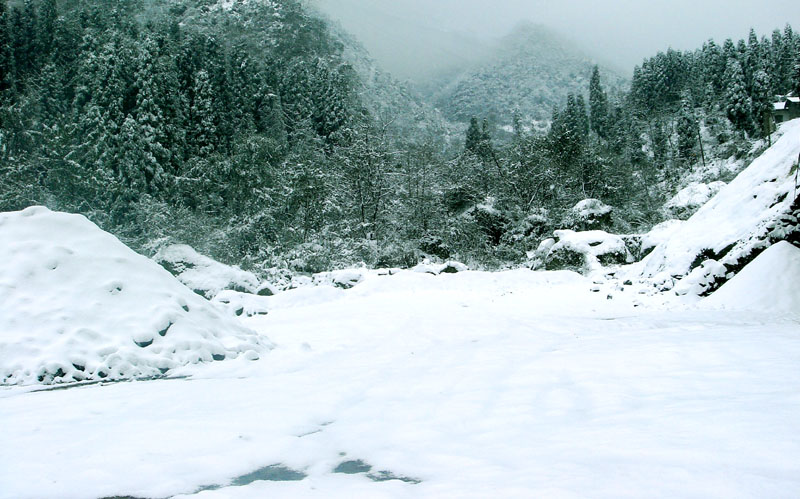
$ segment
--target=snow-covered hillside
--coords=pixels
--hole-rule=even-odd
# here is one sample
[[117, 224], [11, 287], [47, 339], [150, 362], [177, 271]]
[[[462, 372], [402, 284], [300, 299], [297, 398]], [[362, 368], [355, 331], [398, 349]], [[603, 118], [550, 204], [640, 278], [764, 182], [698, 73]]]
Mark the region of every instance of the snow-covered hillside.
[[731, 267], [753, 252], [768, 246], [769, 233], [781, 218], [788, 213], [795, 196], [795, 174], [800, 153], [800, 120], [795, 120], [782, 125], [782, 137], [693, 215], [667, 240], [658, 245], [636, 268], [637, 272], [646, 277], [652, 277], [664, 272], [671, 276], [683, 276], [705, 260], [713, 260]]
[[101, 230], [82, 216], [52, 212], [40, 206], [18, 212], [0, 214], [0, 370], [0, 384], [19, 384], [138, 378], [160, 376], [182, 365], [241, 357], [255, 359], [271, 345], [266, 338], [225, 317], [209, 302], [195, 294], [152, 261], [132, 251], [111, 235]]

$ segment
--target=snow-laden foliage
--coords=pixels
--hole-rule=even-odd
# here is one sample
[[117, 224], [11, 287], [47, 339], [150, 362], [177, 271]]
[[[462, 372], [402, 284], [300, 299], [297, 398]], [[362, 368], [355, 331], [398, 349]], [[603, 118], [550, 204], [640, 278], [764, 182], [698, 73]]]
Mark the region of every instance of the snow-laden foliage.
[[264, 337], [223, 316], [213, 305], [188, 289], [153, 261], [132, 251], [111, 235], [101, 230], [82, 216], [52, 212], [42, 207], [32, 207], [20, 212], [0, 214], [0, 323], [0, 384], [61, 383], [88, 380], [117, 380], [162, 376], [181, 366], [237, 358], [256, 359], [270, 348], [271, 343]]

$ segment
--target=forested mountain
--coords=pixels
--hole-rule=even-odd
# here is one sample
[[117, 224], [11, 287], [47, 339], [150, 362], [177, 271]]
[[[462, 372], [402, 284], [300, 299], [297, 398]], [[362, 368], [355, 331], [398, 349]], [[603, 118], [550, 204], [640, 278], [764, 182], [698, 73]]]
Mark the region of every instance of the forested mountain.
[[[439, 82], [444, 86], [433, 95], [437, 106], [449, 117], [458, 121], [467, 122], [473, 116], [481, 115], [504, 125], [510, 124], [513, 113], [518, 113], [521, 119], [528, 121], [535, 120], [544, 121], [548, 120], [554, 107], [562, 105], [568, 94], [583, 93], [587, 87], [594, 63], [592, 58], [568, 40], [543, 26], [525, 23], [518, 26], [512, 33], [501, 39], [486, 62], [476, 67], [468, 68], [453, 80]], [[612, 70], [603, 68], [605, 84], [617, 89], [623, 79]]]
[[[662, 221], [661, 205], [690, 173], [705, 170], [704, 180], [726, 180], [727, 171], [699, 168], [717, 159], [753, 155], [753, 140], [767, 136], [765, 116], [774, 96], [797, 88], [800, 39], [789, 27], [760, 40], [753, 32], [747, 41], [710, 43], [694, 52], [667, 51], [647, 60], [634, 71], [629, 92], [613, 90], [618, 79], [540, 28], [525, 27], [509, 37], [492, 65], [447, 89], [439, 104], [453, 118], [469, 123], [465, 136], [453, 137], [451, 126], [418, 97], [380, 70], [357, 43], [294, 0], [118, 0], [114, 1], [0, 0], [0, 210], [16, 210], [35, 204], [82, 213], [141, 252], [151, 253], [167, 243], [188, 243], [207, 255], [255, 269], [282, 265], [297, 271], [317, 271], [348, 264], [412, 266], [421, 256], [456, 257], [491, 266], [520, 263], [552, 229], [577, 226], [570, 208], [583, 199], [596, 198], [614, 207], [613, 229], [626, 232]], [[497, 124], [510, 123], [512, 132], [498, 141]], [[542, 129], [533, 126], [533, 118], [546, 121]]]

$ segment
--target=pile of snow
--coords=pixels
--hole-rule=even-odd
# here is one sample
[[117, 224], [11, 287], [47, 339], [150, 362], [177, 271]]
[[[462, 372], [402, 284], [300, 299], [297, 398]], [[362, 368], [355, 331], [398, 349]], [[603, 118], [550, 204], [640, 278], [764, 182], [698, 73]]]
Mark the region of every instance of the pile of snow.
[[697, 182], [692, 182], [686, 187], [680, 191], [664, 205], [664, 210], [672, 217], [683, 220], [687, 219], [719, 192], [723, 188], [727, 185], [725, 182], [718, 181], [708, 184]]
[[113, 236], [101, 230], [83, 216], [52, 212], [41, 206], [18, 212], [0, 214], [0, 322], [0, 384], [18, 384], [64, 382], [88, 380], [141, 378], [162, 375], [179, 366], [238, 357], [254, 359], [271, 346], [269, 341], [241, 325], [237, 320], [222, 316], [211, 303], [193, 293], [153, 261], [132, 251]]
[[[244, 271], [237, 266], [226, 265], [201, 254], [188, 245], [170, 245], [158, 251], [153, 259], [175, 276], [183, 283], [197, 293], [211, 299], [223, 290], [233, 290], [241, 292], [257, 293], [262, 288], [259, 280], [254, 274]], [[263, 293], [273, 294], [271, 288], [265, 287]]]
[[537, 252], [543, 256], [544, 267], [548, 270], [558, 270], [565, 269], [586, 272], [597, 270], [610, 265], [618, 265], [633, 262], [633, 257], [627, 248], [624, 239], [620, 236], [597, 230], [593, 231], [577, 232], [570, 230], [559, 230], [554, 232], [557, 241], [552, 239], [543, 241]]
[[704, 306], [772, 312], [800, 314], [800, 249], [785, 241], [781, 241], [767, 249], [712, 295], [704, 300]]
[[793, 120], [782, 125], [783, 136], [679, 228], [674, 235], [659, 245], [641, 262], [633, 268], [634, 273], [644, 277], [651, 277], [663, 272], [676, 276], [684, 276], [704, 260], [715, 260], [724, 265], [733, 267], [743, 258], [758, 250], [769, 246], [770, 233], [790, 211], [795, 187], [794, 170], [800, 150], [800, 120]]

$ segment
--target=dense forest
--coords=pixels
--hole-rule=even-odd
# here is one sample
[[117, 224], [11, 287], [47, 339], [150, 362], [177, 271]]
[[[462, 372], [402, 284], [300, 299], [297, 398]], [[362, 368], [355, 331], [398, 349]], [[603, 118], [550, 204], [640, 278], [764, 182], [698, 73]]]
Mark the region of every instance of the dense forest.
[[526, 254], [555, 228], [580, 228], [570, 209], [582, 199], [594, 198], [614, 207], [613, 230], [636, 231], [663, 220], [661, 207], [687, 173], [712, 160], [750, 155], [754, 142], [772, 132], [772, 102], [780, 95], [800, 91], [800, 37], [788, 26], [760, 39], [752, 30], [747, 40], [709, 41], [696, 51], [666, 51], [644, 61], [633, 71], [629, 92], [607, 93], [596, 67], [587, 88], [554, 109], [548, 130], [534, 132], [513, 108], [506, 110], [514, 132], [501, 140], [491, 121], [476, 115], [456, 142], [437, 126], [393, 127], [394, 121], [413, 121], [414, 117], [376, 111], [365, 77], [345, 57], [348, 42], [296, 0], [218, 2], [214, 0], [0, 1], [0, 212], [37, 204], [83, 214], [142, 253], [152, 253], [165, 243], [184, 242], [221, 260], [260, 270], [277, 265], [308, 273], [360, 262], [375, 266], [412, 266], [422, 255], [463, 260], [491, 267], [525, 262]]

